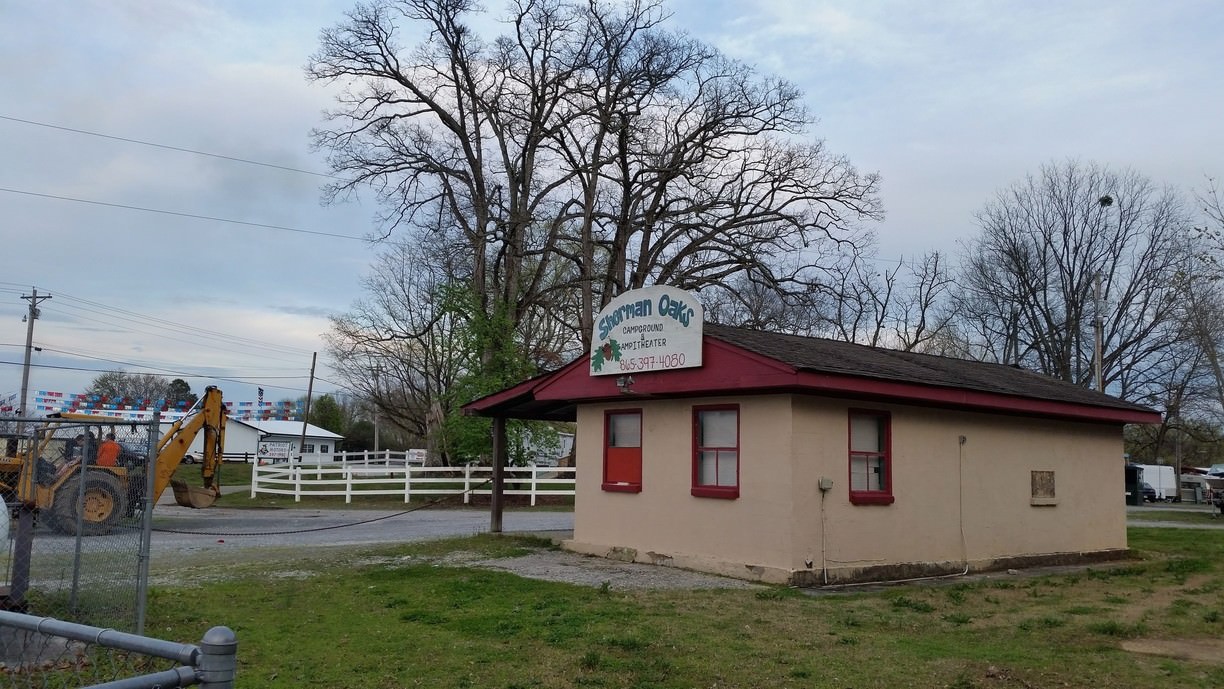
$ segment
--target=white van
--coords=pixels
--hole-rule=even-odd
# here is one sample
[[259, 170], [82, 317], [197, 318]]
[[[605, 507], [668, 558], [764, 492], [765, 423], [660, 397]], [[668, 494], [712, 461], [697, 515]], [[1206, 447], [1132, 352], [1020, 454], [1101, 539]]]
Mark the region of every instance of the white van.
[[1140, 481], [1151, 484], [1156, 493], [1156, 501], [1180, 501], [1180, 497], [1178, 482], [1174, 467], [1165, 465], [1138, 465], [1142, 472]]

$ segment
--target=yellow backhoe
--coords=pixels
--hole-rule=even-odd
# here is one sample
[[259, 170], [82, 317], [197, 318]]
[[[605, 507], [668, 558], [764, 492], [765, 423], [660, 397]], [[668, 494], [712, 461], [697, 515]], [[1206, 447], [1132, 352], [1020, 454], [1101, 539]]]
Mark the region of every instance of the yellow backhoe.
[[[0, 488], [9, 507], [25, 506], [34, 510], [53, 528], [61, 532], [97, 535], [109, 533], [120, 518], [134, 513], [144, 501], [147, 483], [147, 455], [141, 453], [131, 462], [120, 461], [114, 466], [99, 466], [87, 457], [84, 472], [80, 465], [81, 459], [71, 459], [63, 446], [69, 441], [54, 431], [58, 428], [84, 422], [108, 424], [112, 427], [130, 425], [130, 421], [113, 417], [73, 413], [63, 413], [51, 416], [23, 451], [11, 444], [0, 462]], [[202, 509], [212, 506], [220, 494], [218, 478], [224, 440], [226, 413], [220, 390], [210, 385], [188, 414], [173, 424], [157, 443], [152, 494], [147, 504], [155, 505], [167, 486], [172, 486], [177, 504]], [[203, 487], [191, 486], [172, 478], [194, 440], [202, 430], [204, 434], [202, 471]]]

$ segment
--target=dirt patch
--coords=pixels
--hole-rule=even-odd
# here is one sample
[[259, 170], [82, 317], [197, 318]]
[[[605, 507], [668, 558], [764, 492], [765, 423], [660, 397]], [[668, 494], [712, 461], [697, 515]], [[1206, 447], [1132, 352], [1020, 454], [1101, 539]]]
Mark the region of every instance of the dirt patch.
[[623, 562], [562, 551], [540, 550], [521, 557], [489, 559], [470, 559], [460, 563], [464, 565], [510, 572], [526, 578], [551, 581], [558, 581], [613, 590], [703, 589], [730, 588], [738, 589], [761, 588], [760, 584], [665, 566]]
[[457, 551], [438, 558], [421, 557], [363, 558], [354, 563], [362, 566], [377, 565], [400, 565], [430, 562], [446, 566], [480, 568], [508, 572], [525, 578], [616, 590], [705, 589], [739, 589], [762, 588], [761, 584], [671, 567], [618, 561], [564, 551], [541, 549], [517, 557], [491, 558], [469, 551]]
[[1217, 664], [1224, 664], [1224, 640], [1218, 639], [1136, 639], [1123, 641], [1120, 647], [1129, 652]]

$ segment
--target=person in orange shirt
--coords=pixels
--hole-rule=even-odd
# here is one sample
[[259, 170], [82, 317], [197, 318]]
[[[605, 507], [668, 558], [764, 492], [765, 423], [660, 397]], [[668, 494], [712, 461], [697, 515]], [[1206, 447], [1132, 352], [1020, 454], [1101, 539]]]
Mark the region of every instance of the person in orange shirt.
[[107, 434], [105, 440], [100, 444], [97, 455], [97, 466], [112, 467], [117, 466], [117, 462], [121, 449], [120, 444], [116, 442], [114, 432]]

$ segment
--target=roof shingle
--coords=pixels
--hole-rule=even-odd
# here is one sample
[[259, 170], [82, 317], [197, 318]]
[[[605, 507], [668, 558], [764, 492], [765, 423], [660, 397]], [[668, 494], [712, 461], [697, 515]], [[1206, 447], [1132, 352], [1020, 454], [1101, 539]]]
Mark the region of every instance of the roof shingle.
[[1037, 399], [1147, 412], [1154, 410], [1047, 376], [1012, 366], [881, 348], [833, 340], [744, 329], [707, 322], [704, 326], [706, 335], [802, 370], [932, 386], [969, 390]]

